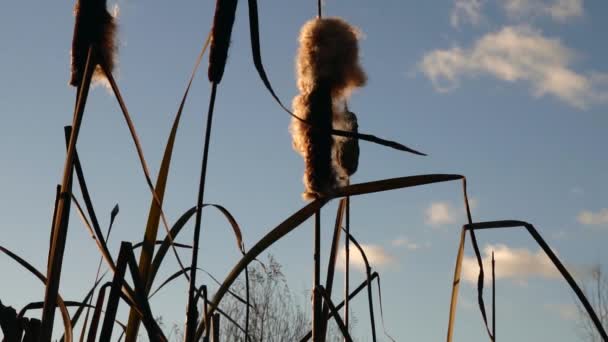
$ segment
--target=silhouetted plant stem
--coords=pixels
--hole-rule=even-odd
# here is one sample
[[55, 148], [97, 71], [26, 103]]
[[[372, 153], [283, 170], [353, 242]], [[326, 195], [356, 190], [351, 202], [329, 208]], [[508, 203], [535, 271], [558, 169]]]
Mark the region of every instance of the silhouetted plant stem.
[[346, 232], [345, 237], [345, 270], [344, 303], [344, 321], [347, 331], [349, 326], [349, 295], [350, 291], [349, 287], [350, 277], [350, 265], [349, 267], [350, 259], [350, 242], [348, 237], [350, 234], [350, 196], [346, 196], [346, 219], [345, 228]]
[[492, 251], [492, 257], [491, 261], [492, 265], [492, 333], [493, 341], [496, 342], [496, 312], [495, 297], [496, 293], [495, 282], [495, 264], [494, 251]]
[[314, 249], [313, 253], [314, 267], [312, 301], [312, 320], [313, 342], [323, 342], [323, 338], [321, 326], [321, 320], [322, 312], [321, 297], [318, 291], [320, 283], [320, 233], [321, 219], [320, 217], [321, 213], [320, 209], [315, 212], [314, 237]]
[[193, 243], [193, 248], [188, 296], [186, 331], [186, 341], [193, 341], [196, 330], [196, 322], [197, 312], [196, 303], [194, 300], [194, 295], [196, 291], [196, 273], [198, 261], [198, 255], [199, 243], [202, 215], [202, 210], [204, 195], [208, 156], [213, 115], [215, 101], [217, 89], [217, 83], [212, 83], [211, 93], [207, 118], [203, 155], [198, 194]]
[[[53, 219], [53, 234], [50, 255], [47, 270], [47, 282], [45, 290], [45, 297], [43, 309], [40, 336], [40, 341], [45, 342], [51, 340], [57, 296], [59, 286], [69, 218], [70, 196], [60, 196], [58, 201], [57, 210]], [[70, 194], [71, 188], [75, 148], [80, 128], [92, 77], [96, 65], [95, 58], [95, 49], [91, 45], [88, 52], [84, 76], [81, 83], [78, 88], [78, 95], [74, 113], [70, 141], [64, 165], [63, 177], [61, 185], [61, 194]]]

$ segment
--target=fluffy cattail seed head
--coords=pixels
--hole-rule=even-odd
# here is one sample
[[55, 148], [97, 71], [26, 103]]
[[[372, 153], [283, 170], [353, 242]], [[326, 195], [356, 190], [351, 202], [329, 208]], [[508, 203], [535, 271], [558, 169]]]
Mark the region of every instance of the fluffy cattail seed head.
[[227, 59], [232, 29], [234, 23], [237, 4], [237, 0], [217, 0], [212, 30], [212, 34], [209, 58], [208, 77], [210, 82], [218, 84], [221, 80], [223, 75]]
[[340, 18], [329, 17], [327, 18], [309, 20], [302, 28], [299, 37], [299, 47], [297, 59], [297, 67], [298, 87], [301, 92], [310, 92], [313, 86], [321, 80], [328, 83], [333, 98], [346, 95], [353, 89], [364, 85], [366, 81], [366, 75], [359, 63], [358, 40], [360, 35], [359, 30]]
[[[360, 153], [358, 139], [348, 137], [334, 136], [333, 153], [333, 162], [338, 184], [341, 186], [347, 185], [350, 177], [357, 171]], [[356, 114], [345, 108], [342, 110], [334, 110], [333, 123], [333, 128], [339, 130], [358, 133], [358, 126]]]
[[[89, 47], [94, 45], [97, 59], [96, 64], [104, 63], [111, 72], [115, 66], [116, 46], [116, 25], [115, 18], [106, 10], [106, 0], [78, 0], [75, 7], [75, 23], [71, 54], [71, 72], [70, 85], [75, 86], [79, 85], [83, 76], [87, 58]], [[104, 78], [102, 69], [97, 65], [92, 79]]]
[[293, 148], [303, 156], [305, 167], [303, 181], [305, 186], [304, 199], [312, 199], [326, 196], [335, 186], [335, 176], [331, 160], [331, 153], [333, 140], [331, 135], [332, 121], [332, 101], [327, 84], [320, 83], [309, 93], [304, 93], [295, 97], [293, 103], [294, 113], [298, 116], [310, 123], [310, 125], [293, 118], [290, 129], [293, 139]]

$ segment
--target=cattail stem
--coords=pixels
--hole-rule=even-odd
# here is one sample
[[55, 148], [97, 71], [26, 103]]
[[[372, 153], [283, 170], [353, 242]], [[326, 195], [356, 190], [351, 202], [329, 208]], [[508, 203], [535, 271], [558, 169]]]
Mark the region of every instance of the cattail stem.
[[492, 251], [492, 261], [491, 259], [492, 265], [492, 338], [493, 342], [496, 342], [496, 312], [495, 297], [496, 293], [495, 282], [495, 264], [494, 251]]
[[197, 308], [194, 299], [194, 295], [196, 291], [196, 273], [198, 261], [198, 254], [200, 233], [202, 217], [202, 208], [204, 196], [205, 185], [208, 155], [214, 107], [217, 89], [217, 83], [212, 83], [211, 93], [207, 118], [202, 164], [200, 177], [194, 233], [193, 244], [193, 250], [190, 274], [190, 281], [188, 295], [186, 333], [185, 341], [193, 341], [196, 331], [196, 324]]
[[[350, 277], [350, 269], [349, 265], [350, 261], [350, 242], [349, 238], [350, 232], [350, 196], [346, 196], [346, 211], [345, 228], [346, 232], [345, 237], [345, 274], [344, 297], [345, 295], [344, 304], [344, 321], [347, 331], [349, 327], [349, 295], [350, 291], [349, 287]], [[344, 340], [346, 341], [346, 337]]]
[[322, 0], [317, 0], [317, 15], [320, 20], [322, 17]]
[[[56, 213], [53, 219], [53, 235], [49, 262], [47, 268], [47, 279], [40, 334], [40, 341], [46, 342], [51, 340], [53, 327], [55, 310], [60, 280], [64, 252], [67, 235], [69, 216], [70, 200], [70, 196], [60, 196]], [[69, 145], [64, 165], [63, 179], [61, 185], [61, 193], [64, 194], [71, 192], [72, 175], [76, 143], [82, 120], [92, 77], [96, 65], [95, 48], [91, 45], [88, 51], [84, 77], [78, 88], [77, 102], [75, 108]]]
[[321, 214], [320, 209], [315, 213], [314, 236], [314, 249], [313, 253], [314, 267], [312, 301], [312, 322], [313, 342], [320, 342], [324, 341], [324, 337], [322, 334], [321, 324], [322, 314], [322, 308], [321, 297], [318, 291], [320, 284], [320, 238]]

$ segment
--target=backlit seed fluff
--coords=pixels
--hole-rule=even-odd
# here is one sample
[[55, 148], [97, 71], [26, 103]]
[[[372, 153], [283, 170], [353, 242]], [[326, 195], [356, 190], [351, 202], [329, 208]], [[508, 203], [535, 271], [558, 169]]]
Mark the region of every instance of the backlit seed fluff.
[[97, 64], [104, 62], [110, 72], [114, 69], [116, 56], [116, 33], [117, 29], [115, 19], [107, 10], [105, 0], [77, 0], [74, 11], [75, 15], [75, 22], [71, 53], [71, 72], [70, 85], [75, 86], [79, 85], [84, 74], [89, 47], [92, 45], [96, 47], [97, 65], [93, 77], [94, 80], [105, 79], [102, 68]]
[[299, 47], [297, 59], [297, 84], [301, 93], [310, 92], [313, 86], [321, 80], [328, 82], [333, 99], [346, 95], [354, 88], [363, 86], [366, 81], [366, 75], [359, 63], [358, 40], [360, 35], [359, 30], [342, 19], [334, 17], [319, 19], [313, 19], [304, 24], [301, 30], [299, 38]]
[[[358, 139], [348, 137], [334, 136], [333, 151], [332, 158], [337, 179], [337, 184], [341, 186], [347, 185], [350, 177], [357, 171], [360, 153]], [[345, 108], [342, 110], [334, 110], [333, 119], [333, 125], [334, 129], [358, 133], [358, 126], [356, 114]]]
[[[306, 122], [293, 118], [290, 127], [294, 149], [303, 156], [305, 167], [303, 181], [305, 186], [304, 199], [310, 199], [327, 196], [337, 185], [341, 185], [356, 168], [356, 163], [352, 160], [359, 160], [352, 154], [339, 156], [348, 164], [345, 168], [336, 163], [333, 145], [337, 140], [331, 134], [332, 127], [335, 123], [334, 103], [343, 103], [354, 88], [364, 85], [366, 81], [366, 76], [358, 61], [358, 30], [340, 18], [312, 19], [304, 24], [300, 33], [298, 54], [296, 60], [297, 83], [300, 94], [295, 97], [293, 103], [294, 114]], [[344, 122], [346, 131], [354, 123], [340, 117], [339, 124]], [[353, 139], [345, 141], [354, 154]], [[355, 143], [358, 153], [357, 139]]]

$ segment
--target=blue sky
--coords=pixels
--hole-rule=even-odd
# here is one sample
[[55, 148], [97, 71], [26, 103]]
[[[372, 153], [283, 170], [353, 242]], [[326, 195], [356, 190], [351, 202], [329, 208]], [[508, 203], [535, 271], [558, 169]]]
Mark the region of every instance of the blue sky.
[[[533, 223], [582, 282], [590, 265], [608, 262], [605, 244], [608, 232], [608, 160], [605, 156], [608, 98], [608, 52], [602, 32], [608, 32], [607, 3], [595, 0], [461, 0], [428, 2], [325, 1], [324, 15], [340, 16], [362, 30], [361, 61], [369, 77], [368, 85], [355, 93], [348, 106], [359, 116], [360, 130], [398, 141], [430, 154], [421, 158], [362, 142], [360, 166], [353, 182], [427, 173], [459, 173], [467, 176], [474, 203], [473, 220], [520, 219]], [[71, 121], [75, 92], [69, 85], [69, 52], [73, 27], [72, 3], [7, 1], [0, 12], [0, 116], [0, 189], [1, 243], [44, 270], [55, 188], [60, 179], [65, 151], [62, 127]], [[287, 115], [269, 98], [251, 63], [246, 3], [239, 4], [226, 73], [219, 88], [212, 138], [205, 201], [224, 205], [238, 218], [248, 247], [302, 205], [302, 158], [291, 149]], [[365, 244], [382, 277], [386, 329], [398, 340], [437, 341], [445, 337], [453, 268], [461, 224], [465, 223], [460, 183], [452, 182], [352, 199], [352, 229], [359, 241]], [[115, 74], [140, 136], [151, 171], [155, 176], [173, 118], [197, 54], [210, 28], [214, 4], [210, 1], [153, 1], [119, 0], [119, 60]], [[524, 231], [485, 232], [478, 235], [482, 250], [497, 252], [497, 330], [501, 339], [524, 341], [578, 341], [573, 296]], [[78, 148], [101, 225], [107, 225], [112, 207], [118, 202], [120, 210], [110, 244], [115, 254], [121, 240], [140, 241], [151, 199], [127, 130], [115, 100], [102, 85], [91, 91]], [[259, 1], [262, 53], [270, 79], [285, 104], [296, 94], [294, 63], [299, 27], [316, 14], [316, 1]], [[165, 207], [170, 222], [195, 204], [209, 87], [204, 64], [194, 83], [177, 139]], [[61, 291], [66, 299], [81, 299], [92, 282], [98, 258], [96, 247], [76, 215], [71, 220]], [[312, 269], [312, 224], [307, 222], [269, 250], [280, 260], [293, 290], [301, 294], [310, 288]], [[199, 264], [222, 279], [240, 257], [228, 227], [218, 213], [205, 213]], [[17, 308], [44, 297], [42, 285], [4, 256], [0, 258], [2, 280], [0, 300]], [[455, 341], [486, 341], [472, 281], [463, 282]], [[170, 322], [184, 320], [187, 285], [177, 282], [151, 303]], [[355, 330], [362, 340], [370, 340], [363, 299], [354, 304], [359, 323]], [[332, 223], [336, 202], [324, 208], [323, 222]], [[331, 227], [324, 225], [323, 256], [327, 258]], [[470, 259], [465, 260], [465, 280], [476, 272]], [[178, 268], [171, 259], [162, 271], [165, 276]], [[353, 283], [363, 279], [363, 274], [354, 272]]]

